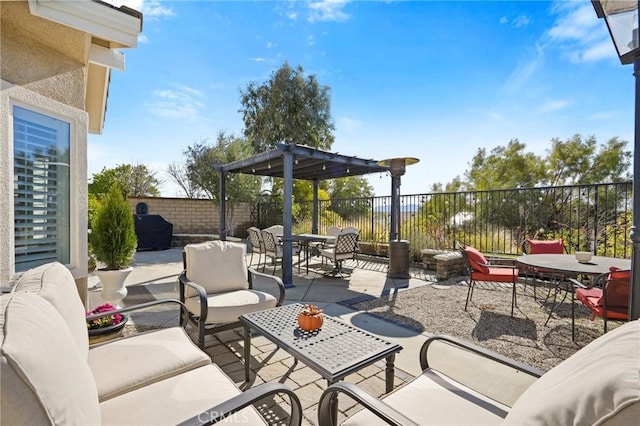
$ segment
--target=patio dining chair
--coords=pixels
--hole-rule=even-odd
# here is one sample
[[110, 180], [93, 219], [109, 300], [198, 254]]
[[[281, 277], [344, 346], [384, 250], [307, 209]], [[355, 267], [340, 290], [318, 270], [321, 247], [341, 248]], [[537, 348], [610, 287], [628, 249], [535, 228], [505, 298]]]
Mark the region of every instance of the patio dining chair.
[[[537, 300], [537, 290], [538, 280], [542, 280], [547, 285], [548, 289], [547, 294], [542, 304], [546, 305], [553, 291], [553, 299], [550, 310], [544, 325], [547, 325], [556, 307], [563, 303], [567, 296], [569, 291], [572, 291], [572, 284], [567, 280], [579, 278], [577, 274], [564, 273], [560, 274], [543, 268], [525, 266], [519, 271], [525, 278], [524, 282], [525, 288], [530, 278], [533, 285], [534, 300]], [[522, 244], [522, 251], [524, 255], [549, 254], [566, 254], [567, 252], [563, 239], [549, 240], [525, 239]], [[560, 302], [557, 302], [558, 292], [565, 291]]]
[[330, 274], [333, 276], [340, 275], [342, 278], [342, 264], [344, 260], [351, 259], [355, 259], [356, 249], [357, 251], [359, 233], [343, 231], [337, 236], [335, 246], [320, 250], [320, 255], [324, 258], [326, 258], [334, 262], [334, 267]]
[[597, 277], [591, 287], [587, 286], [575, 279], [571, 279], [575, 289], [572, 293], [572, 337], [575, 341], [575, 298], [579, 301], [587, 308], [591, 311], [591, 321], [597, 316], [602, 318], [604, 323], [604, 333], [607, 333], [607, 323], [609, 319], [628, 321], [629, 298], [631, 274], [631, 270], [622, 270], [612, 267], [609, 273], [602, 274]]
[[[278, 261], [282, 262], [283, 254], [283, 247], [280, 238], [277, 237], [278, 234], [274, 233], [272, 228], [268, 228], [261, 231], [261, 236], [263, 241], [265, 253], [265, 261], [263, 265], [263, 273], [266, 266], [266, 258], [267, 256], [271, 258], [273, 267], [273, 271], [272, 275], [275, 275], [276, 267]], [[301, 247], [297, 244], [293, 244], [293, 254], [298, 254], [298, 265], [300, 262]]]
[[[261, 263], [262, 254], [266, 253], [265, 252], [264, 244], [260, 230], [256, 227], [251, 227], [247, 229], [249, 241], [251, 244], [251, 255], [249, 263], [249, 266], [251, 266], [253, 261], [253, 257], [254, 253], [258, 253], [258, 263], [257, 268], [259, 268]], [[266, 254], [265, 256], [265, 263], [266, 261]]]
[[490, 263], [484, 255], [476, 249], [470, 246], [462, 245], [458, 243], [458, 247], [464, 260], [467, 271], [468, 290], [464, 310], [466, 311], [469, 303], [472, 299], [474, 287], [477, 281], [507, 283], [512, 283], [512, 293], [511, 314], [512, 318], [516, 304], [516, 286], [519, 276], [519, 272], [515, 265], [503, 263], [511, 260], [505, 259], [502, 264]]
[[[184, 272], [178, 277], [180, 298], [188, 310], [188, 321], [198, 329], [198, 346], [204, 349], [205, 335], [240, 327], [239, 317], [243, 314], [271, 308], [282, 304], [285, 294], [284, 285], [280, 278], [267, 275], [247, 267], [246, 244], [223, 241], [211, 241], [203, 243], [185, 245], [184, 250]], [[274, 288], [273, 292], [253, 290], [253, 279], [258, 276], [266, 278]]]

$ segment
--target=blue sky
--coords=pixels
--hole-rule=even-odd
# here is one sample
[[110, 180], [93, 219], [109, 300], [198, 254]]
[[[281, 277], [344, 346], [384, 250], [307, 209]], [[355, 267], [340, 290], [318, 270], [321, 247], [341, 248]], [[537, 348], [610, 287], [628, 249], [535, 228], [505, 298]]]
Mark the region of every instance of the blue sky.
[[[163, 196], [182, 196], [164, 172], [170, 162], [184, 162], [183, 150], [202, 139], [214, 140], [219, 130], [241, 136], [240, 93], [250, 82], [264, 83], [286, 60], [293, 67], [301, 65], [307, 74], [315, 74], [319, 82], [331, 88], [331, 111], [335, 126], [333, 151], [377, 160], [400, 156], [418, 157], [421, 162], [408, 168], [400, 189], [403, 194], [427, 192], [433, 183], [450, 181], [456, 176], [462, 177], [478, 147], [489, 150], [516, 138], [527, 145], [527, 150], [543, 155], [554, 137], [565, 140], [575, 134], [594, 135], [602, 145], [615, 135], [633, 145], [634, 83], [631, 66], [621, 66], [603, 20], [598, 20], [589, 0], [567, 1], [201, 1], [111, 0], [115, 5], [126, 4], [144, 12], [144, 28], [137, 48], [126, 50], [126, 72], [112, 71], [105, 127], [102, 135], [90, 135], [88, 149], [89, 175], [119, 164], [145, 164], [166, 180], [161, 189]], [[368, 178], [378, 196], [390, 194], [390, 177], [371, 174]]]

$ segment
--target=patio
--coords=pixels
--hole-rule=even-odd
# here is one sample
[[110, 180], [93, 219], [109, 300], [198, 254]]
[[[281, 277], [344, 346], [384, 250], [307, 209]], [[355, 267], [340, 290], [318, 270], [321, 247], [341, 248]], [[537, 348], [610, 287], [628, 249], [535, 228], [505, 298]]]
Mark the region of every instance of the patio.
[[[463, 315], [465, 285], [460, 285], [462, 278], [436, 283], [434, 272], [412, 267], [410, 279], [398, 280], [386, 278], [386, 264], [369, 260], [349, 261], [344, 267], [352, 273], [344, 279], [328, 278], [321, 274], [331, 267], [313, 259], [309, 274], [294, 274], [295, 287], [287, 289], [286, 303], [316, 303], [327, 313], [403, 346], [403, 350], [396, 356], [394, 389], [421, 373], [418, 361], [419, 349], [429, 332], [456, 334], [464, 339], [499, 351], [523, 356], [536, 346], [536, 341], [550, 339], [549, 348], [555, 354], [544, 367], [550, 368], [602, 333], [602, 324], [598, 320], [590, 322], [582, 312], [579, 325], [582, 337], [578, 346], [563, 338], [571, 325], [566, 309], [560, 310], [546, 328], [536, 327], [536, 316], [545, 317], [545, 309], [530, 300], [531, 286], [525, 292], [520, 285], [518, 296], [519, 308], [512, 322], [499, 312], [508, 312], [500, 301], [509, 302], [508, 292], [503, 288], [490, 285], [478, 287], [468, 314]], [[304, 424], [317, 424], [317, 404], [327, 382], [301, 362], [294, 366], [293, 358], [259, 335], [252, 339], [252, 386], [263, 382], [280, 381], [290, 386], [300, 398], [304, 409]], [[161, 298], [177, 298], [176, 279], [182, 269], [181, 248], [137, 253], [133, 272], [127, 281], [129, 293], [123, 304], [134, 304]], [[245, 389], [242, 355], [242, 336], [237, 329], [206, 337], [207, 353], [241, 389]], [[384, 395], [384, 364], [380, 362], [347, 377], [347, 381], [355, 383], [377, 396]], [[143, 330], [152, 325], [176, 324], [177, 313], [160, 309], [132, 317], [132, 324], [126, 328]], [[284, 410], [279, 407], [283, 401], [263, 401], [259, 409], [267, 420], [274, 424], [281, 423]], [[339, 414], [343, 419], [361, 408], [341, 396]], [[89, 284], [90, 307], [101, 303], [95, 277], [90, 277]], [[496, 329], [496, 323], [506, 325]]]

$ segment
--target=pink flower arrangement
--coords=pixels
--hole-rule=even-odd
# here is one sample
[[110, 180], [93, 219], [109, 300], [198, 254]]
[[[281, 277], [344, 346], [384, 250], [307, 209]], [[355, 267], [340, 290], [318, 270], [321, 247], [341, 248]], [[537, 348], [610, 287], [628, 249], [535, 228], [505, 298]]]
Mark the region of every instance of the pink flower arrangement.
[[[123, 315], [117, 313], [112, 315], [99, 318], [87, 321], [87, 325], [88, 329], [96, 329], [119, 324], [123, 321]], [[97, 307], [90, 312], [86, 312], [86, 316], [103, 313], [105, 313], [116, 310], [116, 307], [108, 303], [106, 303]]]

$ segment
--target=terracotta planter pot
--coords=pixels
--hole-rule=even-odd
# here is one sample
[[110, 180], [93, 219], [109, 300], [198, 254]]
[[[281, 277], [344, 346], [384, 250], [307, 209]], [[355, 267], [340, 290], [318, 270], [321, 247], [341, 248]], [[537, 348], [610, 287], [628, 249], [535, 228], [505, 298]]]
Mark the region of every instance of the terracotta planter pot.
[[308, 331], [313, 331], [321, 328], [323, 323], [323, 314], [321, 313], [316, 314], [312, 315], [306, 315], [301, 312], [298, 316], [298, 324], [301, 329]]

